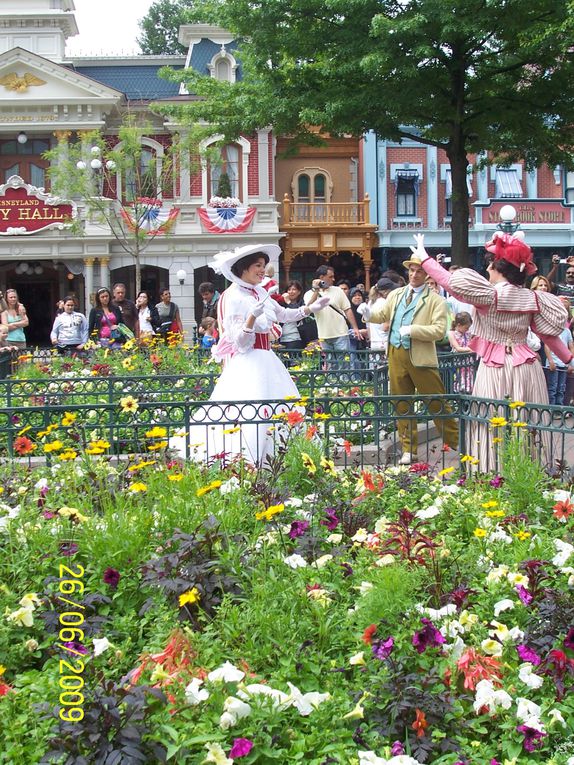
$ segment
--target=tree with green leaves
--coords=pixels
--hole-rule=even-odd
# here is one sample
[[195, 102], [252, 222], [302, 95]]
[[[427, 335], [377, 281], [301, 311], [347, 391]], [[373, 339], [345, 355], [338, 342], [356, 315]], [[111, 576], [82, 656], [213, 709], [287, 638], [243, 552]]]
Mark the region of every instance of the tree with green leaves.
[[[173, 187], [173, 169], [179, 146], [178, 140], [160, 157], [143, 143], [142, 139], [151, 134], [148, 126], [138, 124], [129, 115], [120, 126], [116, 145], [110, 146], [98, 131], [83, 136], [81, 141], [69, 144], [63, 143], [45, 154], [50, 161], [49, 175], [52, 193], [61, 197], [81, 200], [91, 221], [107, 227], [124, 252], [133, 258], [135, 269], [136, 295], [141, 287], [141, 256], [156, 237], [166, 233], [174, 219], [174, 213], [164, 221], [166, 211], [161, 211], [162, 195]], [[71, 232], [77, 235], [84, 235], [85, 221], [78, 217], [71, 225]]]
[[142, 32], [141, 36], [137, 40], [143, 54], [151, 55], [174, 54], [184, 54], [187, 49], [178, 42], [179, 26], [187, 23], [188, 9], [192, 9], [195, 4], [194, 0], [155, 0], [151, 5], [145, 17], [139, 21], [139, 26]]
[[557, 0], [344, 0], [198, 0], [193, 17], [229, 29], [239, 41], [243, 70], [243, 81], [232, 84], [199, 75], [190, 70], [167, 76], [186, 80], [189, 91], [202, 99], [161, 109], [182, 122], [205, 120], [229, 139], [271, 124], [276, 132], [301, 141], [313, 141], [309, 128], [319, 126], [324, 133], [361, 135], [372, 129], [380, 137], [398, 141], [407, 138], [444, 149], [450, 161], [452, 174], [452, 246], [454, 262], [464, 264], [468, 257], [469, 200], [466, 181], [470, 155], [487, 150], [499, 165], [524, 158], [530, 168], [545, 162], [570, 166], [574, 140], [573, 3]]

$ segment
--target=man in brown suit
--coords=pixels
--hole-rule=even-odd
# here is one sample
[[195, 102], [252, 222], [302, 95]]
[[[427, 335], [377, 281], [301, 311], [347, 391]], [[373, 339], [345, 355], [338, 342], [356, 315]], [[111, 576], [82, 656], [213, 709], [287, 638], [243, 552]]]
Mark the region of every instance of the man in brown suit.
[[[445, 300], [425, 284], [426, 275], [417, 256], [413, 256], [402, 264], [408, 269], [409, 284], [391, 292], [383, 306], [363, 318], [368, 322], [389, 324], [388, 362], [391, 394], [413, 395], [415, 391], [422, 396], [446, 393], [438, 371], [438, 359], [435, 343], [446, 335], [447, 311]], [[399, 464], [408, 465], [416, 461], [418, 438], [416, 420], [398, 419], [398, 429], [403, 451]], [[458, 427], [454, 418], [436, 418], [435, 423], [444, 443], [456, 450], [458, 443]], [[434, 415], [452, 411], [443, 402], [435, 399], [428, 401], [428, 410]], [[413, 412], [412, 401], [396, 400], [396, 410], [399, 415], [406, 415]]]

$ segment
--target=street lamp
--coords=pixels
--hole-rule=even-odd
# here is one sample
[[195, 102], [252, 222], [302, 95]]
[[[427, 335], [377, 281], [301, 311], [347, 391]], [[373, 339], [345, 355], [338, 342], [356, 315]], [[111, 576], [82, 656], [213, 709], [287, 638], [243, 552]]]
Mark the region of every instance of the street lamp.
[[499, 214], [501, 221], [498, 225], [498, 229], [505, 233], [513, 235], [521, 224], [513, 222], [516, 217], [517, 213], [516, 209], [511, 205], [507, 204], [500, 209]]
[[[114, 171], [116, 168], [116, 164], [114, 160], [108, 160], [103, 162], [101, 158], [101, 149], [97, 146], [91, 146], [90, 153], [93, 158], [89, 161], [89, 167], [96, 172], [100, 171], [104, 168], [109, 171]], [[76, 164], [77, 169], [84, 170], [88, 167], [88, 163], [83, 160], [79, 160]]]
[[183, 269], [179, 269], [181, 270], [178, 270], [176, 275], [180, 285], [183, 285], [185, 281], [187, 274], [185, 270]]

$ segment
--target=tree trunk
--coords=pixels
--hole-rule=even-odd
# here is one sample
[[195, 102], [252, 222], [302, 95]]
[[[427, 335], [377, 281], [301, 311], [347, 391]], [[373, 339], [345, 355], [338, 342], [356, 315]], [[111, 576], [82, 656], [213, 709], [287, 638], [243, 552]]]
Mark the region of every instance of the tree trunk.
[[141, 289], [141, 274], [140, 251], [140, 243], [139, 238], [140, 232], [136, 227], [135, 236], [135, 246], [133, 254], [134, 258], [135, 270], [135, 289], [134, 302]]
[[461, 141], [457, 148], [451, 146], [447, 151], [451, 168], [452, 192], [451, 242], [452, 263], [462, 266], [469, 266], [468, 240], [469, 236], [469, 198], [467, 184], [467, 175], [468, 161], [464, 145]]

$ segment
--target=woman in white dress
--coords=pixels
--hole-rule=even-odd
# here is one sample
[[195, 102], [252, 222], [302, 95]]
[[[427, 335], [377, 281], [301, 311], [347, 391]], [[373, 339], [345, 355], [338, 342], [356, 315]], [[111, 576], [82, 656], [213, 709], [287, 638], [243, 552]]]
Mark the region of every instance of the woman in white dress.
[[[216, 272], [224, 275], [232, 284], [222, 295], [218, 304], [219, 342], [212, 350], [214, 358], [224, 364], [222, 373], [210, 397], [211, 405], [202, 407], [194, 412], [189, 441], [191, 448], [200, 443], [197, 454], [208, 459], [223, 455], [228, 459], [241, 455], [252, 464], [261, 465], [273, 451], [275, 430], [270, 430], [270, 426], [279, 424], [272, 418], [273, 414], [290, 410], [290, 405], [271, 406], [257, 403], [299, 397], [299, 393], [287, 369], [271, 349], [269, 335], [278, 323], [297, 321], [324, 308], [329, 302], [329, 298], [320, 298], [309, 305], [294, 309], [285, 308], [275, 301], [261, 285], [270, 257], [277, 257], [281, 251], [277, 245], [248, 245], [229, 252], [219, 252], [211, 265]], [[181, 452], [185, 445], [185, 440], [171, 439], [170, 445]], [[228, 402], [257, 402], [241, 407]], [[195, 423], [204, 423], [200, 429]], [[249, 424], [252, 419], [258, 424]]]

